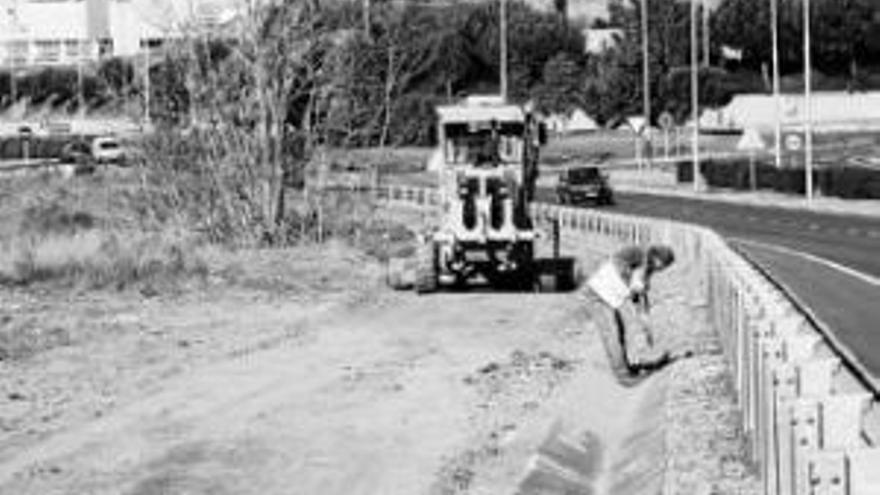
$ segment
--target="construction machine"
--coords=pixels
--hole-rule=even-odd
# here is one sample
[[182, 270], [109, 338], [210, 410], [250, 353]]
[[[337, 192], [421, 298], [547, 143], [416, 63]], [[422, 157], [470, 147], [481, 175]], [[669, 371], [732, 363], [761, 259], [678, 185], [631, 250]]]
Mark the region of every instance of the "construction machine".
[[538, 170], [539, 148], [545, 141], [545, 133], [541, 124], [530, 110], [521, 106], [508, 104], [498, 97], [470, 97], [461, 103], [437, 107], [439, 152], [442, 156], [438, 170], [442, 211], [439, 224], [420, 244], [416, 259], [415, 288], [420, 293], [432, 292], [442, 286], [462, 286], [475, 279], [480, 279], [494, 287], [533, 289], [550, 266], [554, 272], [570, 272], [574, 269], [572, 260], [536, 260], [535, 245], [539, 235], [530, 215], [529, 206], [534, 199]]

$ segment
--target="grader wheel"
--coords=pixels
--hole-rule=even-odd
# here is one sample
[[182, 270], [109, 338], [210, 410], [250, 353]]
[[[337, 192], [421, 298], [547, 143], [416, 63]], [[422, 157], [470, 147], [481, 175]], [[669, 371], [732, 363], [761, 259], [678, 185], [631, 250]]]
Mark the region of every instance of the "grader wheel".
[[406, 290], [412, 288], [412, 274], [407, 278], [407, 273], [406, 260], [399, 258], [391, 258], [388, 263], [386, 275], [386, 283], [394, 290]]
[[438, 277], [437, 254], [436, 249], [433, 243], [428, 242], [420, 245], [417, 251], [417, 258], [415, 288], [417, 293], [422, 294], [434, 292], [438, 289]]

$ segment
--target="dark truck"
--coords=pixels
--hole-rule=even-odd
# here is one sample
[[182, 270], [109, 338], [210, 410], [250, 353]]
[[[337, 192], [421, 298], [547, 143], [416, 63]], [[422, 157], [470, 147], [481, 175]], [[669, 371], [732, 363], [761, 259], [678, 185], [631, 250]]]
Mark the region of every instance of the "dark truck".
[[571, 168], [560, 173], [556, 191], [558, 203], [564, 205], [576, 205], [591, 202], [597, 205], [612, 205], [614, 201], [613, 191], [608, 182], [607, 176], [594, 166]]

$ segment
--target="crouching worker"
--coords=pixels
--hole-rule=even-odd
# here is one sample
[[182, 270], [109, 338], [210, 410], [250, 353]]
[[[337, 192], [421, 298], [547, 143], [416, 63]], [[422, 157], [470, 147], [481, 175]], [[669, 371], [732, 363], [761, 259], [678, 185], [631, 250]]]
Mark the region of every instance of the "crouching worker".
[[619, 250], [609, 259], [603, 263], [587, 282], [588, 291], [595, 295], [607, 309], [606, 313], [610, 328], [616, 331], [615, 339], [603, 332], [603, 339], [610, 358], [616, 371], [623, 367], [628, 375], [634, 376], [643, 371], [662, 366], [669, 360], [668, 353], [653, 362], [632, 359], [632, 345], [627, 345], [634, 335], [628, 335], [627, 330], [634, 326], [639, 328], [647, 347], [653, 348], [654, 336], [649, 323], [650, 301], [649, 293], [652, 276], [669, 267], [675, 260], [674, 252], [670, 247], [662, 245], [651, 245], [646, 247], [632, 246]]

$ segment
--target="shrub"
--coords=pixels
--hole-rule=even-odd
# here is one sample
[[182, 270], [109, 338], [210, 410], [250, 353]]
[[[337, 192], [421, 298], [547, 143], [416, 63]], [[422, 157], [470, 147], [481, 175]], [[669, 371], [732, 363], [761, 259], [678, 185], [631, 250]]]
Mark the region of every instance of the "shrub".
[[[34, 136], [29, 139], [28, 154], [30, 158], [38, 159], [51, 158], [59, 158], [64, 147], [75, 138], [71, 136]], [[0, 138], [0, 159], [19, 159], [24, 157], [24, 145], [22, 140], [17, 137], [8, 137], [4, 138]]]
[[[825, 195], [851, 199], [880, 199], [880, 171], [864, 168], [850, 167], [815, 168], [813, 175], [813, 182], [818, 191]], [[740, 190], [750, 189], [749, 170], [749, 160], [745, 158], [723, 160], [707, 160], [700, 163], [701, 173], [708, 186]], [[785, 193], [804, 194], [806, 190], [806, 180], [804, 168], [786, 168], [778, 169], [770, 162], [759, 159], [756, 163], [756, 184], [759, 189], [767, 189]], [[680, 183], [692, 182], [692, 164], [688, 161], [677, 162], [677, 178]]]

